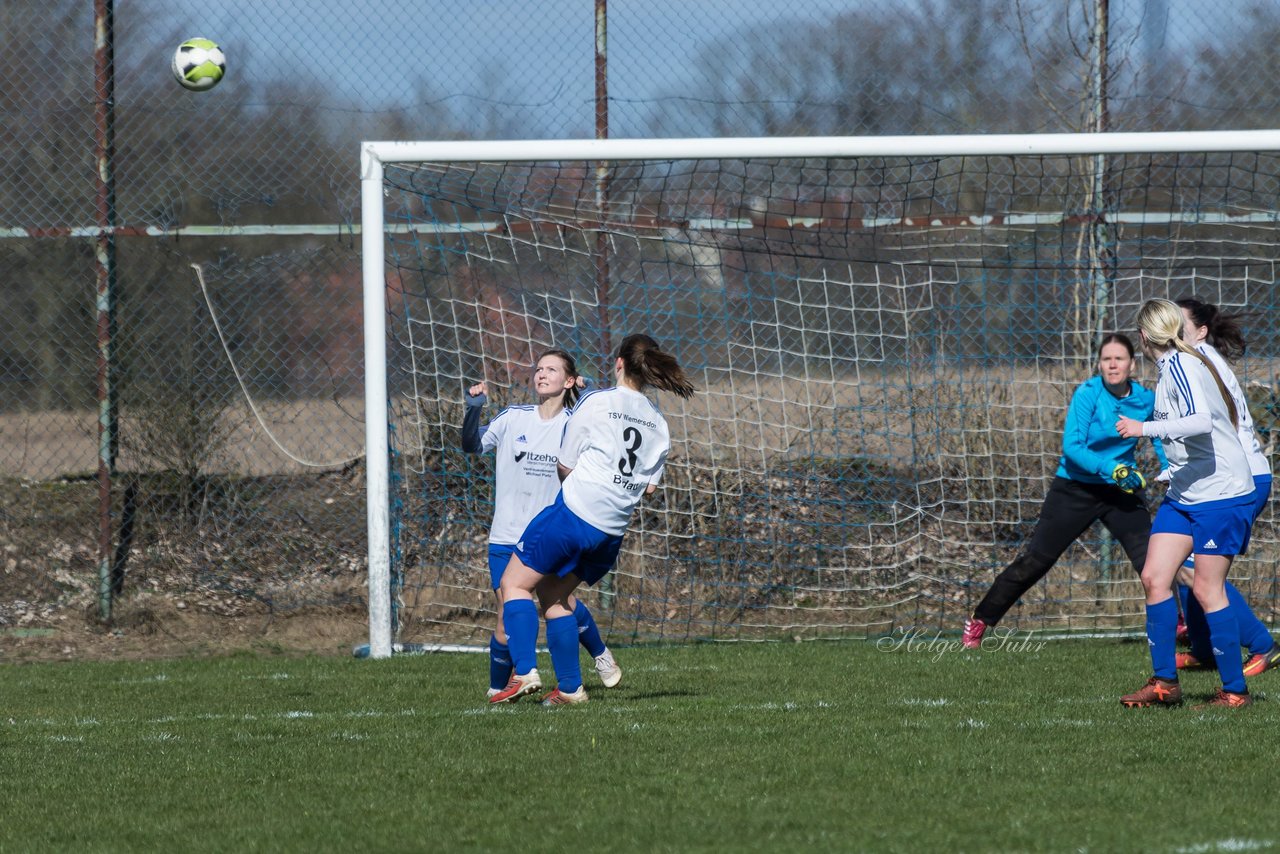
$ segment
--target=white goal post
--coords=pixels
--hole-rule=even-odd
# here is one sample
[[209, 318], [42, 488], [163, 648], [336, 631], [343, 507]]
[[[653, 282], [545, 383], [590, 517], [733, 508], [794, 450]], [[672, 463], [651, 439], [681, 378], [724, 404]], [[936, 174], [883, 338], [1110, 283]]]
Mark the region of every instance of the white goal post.
[[[763, 450], [751, 446], [748, 452], [726, 449], [719, 439], [707, 440], [707, 470], [689, 475], [687, 494], [691, 502], [709, 501], [708, 507], [721, 505], [716, 501], [718, 455], [764, 457], [765, 451], [788, 461], [787, 477], [804, 486], [818, 484], [818, 493], [832, 488], [829, 473], [837, 467], [858, 481], [878, 474], [868, 475], [868, 460], [877, 460], [873, 471], [893, 467], [873, 450], [898, 441], [902, 431], [887, 428], [882, 435], [872, 435], [869, 426], [847, 427], [847, 419], [914, 419], [914, 413], [892, 414], [894, 394], [883, 394], [872, 401], [861, 396], [871, 386], [865, 375], [831, 391], [831, 377], [875, 362], [881, 375], [893, 372], [893, 383], [915, 383], [915, 367], [928, 349], [928, 360], [938, 362], [933, 342], [952, 348], [955, 333], [921, 329], [915, 324], [922, 312], [941, 309], [932, 295], [913, 303], [914, 295], [935, 284], [934, 271], [929, 271], [925, 284], [915, 278], [914, 270], [954, 268], [982, 255], [976, 266], [990, 266], [992, 256], [1009, 257], [1009, 265], [1022, 269], [1031, 263], [1010, 238], [1007, 229], [1050, 227], [1055, 222], [1073, 221], [1073, 240], [1097, 223], [1109, 228], [1142, 228], [1144, 223], [1160, 221], [1162, 229], [1159, 246], [1170, 246], [1171, 254], [1147, 271], [1107, 269], [1096, 248], [1084, 248], [1094, 258], [1079, 269], [1088, 271], [1087, 278], [1077, 274], [1072, 286], [1087, 294], [1083, 318], [1072, 331], [1090, 342], [1103, 324], [1127, 320], [1116, 308], [1120, 300], [1099, 306], [1094, 297], [1115, 286], [1114, 279], [1132, 276], [1133, 286], [1127, 297], [1131, 308], [1137, 295], [1167, 296], [1152, 284], [1162, 277], [1182, 275], [1186, 266], [1180, 261], [1194, 251], [1205, 251], [1210, 238], [1224, 255], [1240, 239], [1239, 231], [1220, 238], [1197, 234], [1197, 245], [1171, 243], [1185, 224], [1223, 223], [1238, 229], [1254, 221], [1267, 227], [1265, 253], [1249, 257], [1247, 264], [1266, 264], [1275, 251], [1276, 206], [1253, 205], [1261, 181], [1275, 182], [1275, 174], [1253, 180], [1254, 191], [1244, 191], [1240, 203], [1225, 195], [1207, 203], [1202, 187], [1173, 182], [1145, 196], [1147, 204], [1129, 205], [1125, 200], [1107, 200], [1106, 176], [1112, 156], [1280, 153], [1280, 131], [1207, 131], [1207, 132], [1103, 133], [1103, 134], [989, 134], [989, 136], [797, 137], [797, 138], [689, 138], [689, 140], [525, 140], [525, 141], [363, 142], [360, 149], [362, 279], [364, 280], [367, 561], [369, 561], [369, 657], [387, 658], [399, 644], [393, 635], [393, 558], [399, 548], [393, 543], [392, 508], [397, 496], [393, 494], [392, 428], [388, 414], [396, 401], [389, 391], [388, 241], [398, 234], [431, 235], [445, 229], [461, 233], [473, 227], [469, 217], [455, 214], [453, 223], [443, 225], [441, 211], [462, 206], [469, 192], [500, 194], [487, 187], [479, 190], [468, 186], [455, 197], [441, 199], [420, 190], [416, 177], [389, 192], [386, 173], [392, 168], [409, 170], [424, 182], [460, 164], [575, 164], [572, 174], [581, 175], [583, 188], [576, 200], [590, 202], [595, 191], [595, 210], [589, 204], [576, 204], [571, 211], [547, 211], [547, 202], [535, 202], [535, 215], [553, 217], [558, 240], [568, 248], [544, 246], [543, 238], [533, 239], [538, 254], [555, 251], [589, 255], [603, 244], [577, 238], [609, 233], [609, 241], [626, 242], [628, 223], [644, 222], [637, 226], [648, 238], [683, 241], [660, 259], [648, 244], [635, 251], [635, 268], [623, 275], [627, 287], [645, 287], [639, 269], [662, 269], [662, 280], [653, 287], [679, 288], [682, 273], [673, 273], [676, 264], [690, 270], [690, 277], [717, 278], [717, 287], [728, 288], [711, 264], [737, 265], [739, 256], [750, 252], [771, 252], [773, 258], [791, 261], [803, 255], [803, 294], [786, 273], [788, 290], [777, 299], [785, 302], [786, 318], [760, 320], [744, 332], [751, 340], [726, 333], [725, 360], [742, 359], [742, 364], [768, 364], [750, 388], [743, 387], [741, 369], [732, 374], [733, 393], [718, 393], [719, 356], [711, 357], [701, 388], [717, 387], [715, 406], [732, 407], [734, 413], [765, 407], [752, 407], [751, 394], [763, 394], [773, 401], [779, 394], [759, 379], [761, 375], [797, 390], [796, 408], [812, 398], [822, 410], [819, 417], [786, 422], [786, 440], [775, 447], [772, 439], [761, 439]], [[969, 512], [948, 510], [961, 500], [953, 495], [934, 493], [909, 499], [898, 496], [868, 512], [867, 527], [873, 531], [900, 524], [901, 517], [914, 513], [913, 530], [881, 539], [881, 535], [868, 535], [867, 552], [852, 556], [841, 552], [837, 542], [820, 549], [820, 580], [802, 582], [786, 593], [786, 607], [803, 616], [778, 625], [783, 635], [837, 636], [842, 633], [835, 626], [843, 614], [882, 615], [886, 602], [869, 602], [867, 591], [872, 585], [895, 603], [905, 602], [909, 587], [916, 602], [947, 603], [927, 607], [931, 615], [964, 607], [960, 602], [968, 594], [955, 592], [967, 583], [948, 584], [936, 572], [917, 567], [898, 575], [880, 571], [876, 576], [837, 575], [836, 569], [859, 572], [862, 565], [889, 566], [870, 555], [894, 551], [893, 565], [919, 559], [920, 542], [938, 543], [939, 552], [956, 552], [967, 540], [947, 532], [945, 515]], [[608, 196], [621, 191], [607, 171], [621, 164], [643, 163], [763, 164], [759, 169], [752, 166], [724, 166], [734, 175], [745, 174], [741, 186], [757, 187], [756, 174], [812, 170], [815, 174], [796, 177], [790, 188], [774, 197], [746, 200], [750, 192], [740, 192], [740, 206], [730, 211], [713, 194], [717, 192], [709, 182], [699, 197], [711, 199], [703, 207], [692, 205], [687, 190], [677, 213], [668, 213], [654, 188], [653, 200], [636, 201], [641, 192], [633, 188], [626, 202]], [[1093, 209], [1065, 210], [1060, 197], [1047, 197], [1042, 207], [1032, 201], [1015, 211], [1005, 201], [1022, 201], [1049, 173], [1070, 172], [1069, 166], [1037, 165], [1029, 173], [1039, 178], [1009, 177], [1013, 170], [1002, 165], [974, 175], [973, 182], [959, 188], [954, 198], [980, 196], [981, 200], [971, 210], [953, 204], [948, 196], [947, 207], [922, 204], [918, 194], [920, 188], [950, 182], [951, 168], [962, 169], [965, 159], [1010, 159], [1045, 164], [1051, 157], [1067, 157], [1083, 165], [1074, 177], [1084, 186], [1084, 197]], [[984, 457], [993, 468], [1012, 464], [1000, 449], [957, 446], [955, 455], [946, 450], [922, 452], [926, 462], [909, 461], [922, 479], [947, 485], [972, 476], [976, 485], [985, 475], [963, 475], [964, 457]], [[1016, 512], [1000, 507], [992, 511], [1002, 519], [988, 523], [1003, 526], [1006, 532], [1017, 527], [1010, 514], [1024, 513], [1042, 497], [1046, 475], [1037, 467], [1033, 484], [1001, 486], [1000, 474], [991, 475], [991, 489], [964, 500], [973, 502], [972, 507], [997, 507], [1001, 488], [1017, 490], [1012, 499]], [[822, 447], [804, 462], [798, 462], [806, 425], [819, 424], [823, 436], [859, 434], [863, 443], [856, 452]], [[851, 229], [867, 234], [864, 250], [837, 251], [827, 266], [814, 261], [823, 242], [809, 236], [822, 229], [841, 230], [842, 247], [851, 241]], [[735, 589], [752, 586], [745, 613], [774, 606], [781, 584], [734, 577], [722, 583]], [[407, 261], [397, 260], [396, 280], [434, 280], [436, 265], [449, 266], [428, 256], [435, 248], [412, 243], [422, 253], [421, 270], [410, 269]], [[867, 316], [869, 323], [879, 324], [875, 345], [881, 349], [868, 356], [868, 333], [854, 327], [838, 329], [833, 316]], [[521, 229], [512, 218], [525, 218], [522, 212], [489, 214], [500, 220], [500, 227], [485, 233], [494, 242]], [[1206, 294], [1224, 301], [1245, 300], [1236, 286], [1236, 271], [1224, 274], [1219, 291]], [[682, 412], [680, 419], [692, 435], [706, 427], [715, 412]], [[634, 187], [682, 186], [693, 182], [683, 174], [662, 179], [637, 178]], [[484, 585], [477, 582], [452, 610], [483, 607]], [[1010, 455], [1031, 455], [1046, 460], [1056, 455], [1054, 438], [1033, 449], [1014, 447]], [[1050, 428], [1062, 416], [1061, 394], [1043, 403], [1043, 424]], [[887, 254], [891, 272], [884, 278], [862, 278], [856, 268], [880, 263]], [[469, 264], [489, 252], [516, 255], [515, 248], [469, 247], [461, 256]], [[976, 295], [967, 302], [947, 303], [947, 311], [960, 311], [955, 305], [970, 305], [975, 313], [986, 312], [991, 297]], [[900, 616], [884, 623], [881, 616], [866, 616], [860, 631], [883, 630], [888, 625], [902, 625]], [[709, 565], [710, 558], [689, 557], [690, 579], [682, 581], [682, 590], [699, 584], [696, 567]], [[1062, 389], [1081, 379], [1080, 366], [1089, 362], [1071, 361], [1071, 370], [1060, 370]], [[1018, 421], [1019, 400], [987, 402], [982, 409], [989, 414], [1007, 404], [1013, 421]], [[895, 196], [873, 193], [866, 174], [882, 172], [875, 187], [895, 182]], [[704, 237], [718, 228], [736, 230], [732, 245]], [[394, 195], [414, 196], [394, 216], [388, 214], [388, 200]], [[892, 247], [884, 248], [876, 237], [877, 229], [896, 229]], [[906, 353], [898, 364], [888, 367], [884, 347], [892, 346]], [[855, 294], [891, 291], [894, 303], [886, 297], [872, 310], [872, 300]], [[1035, 365], [1039, 353], [1020, 353], [1009, 365]], [[916, 186], [913, 162], [930, 164], [927, 177]], [[758, 335], [771, 335], [768, 351], [741, 354], [749, 347], [766, 347], [755, 340]], [[794, 377], [813, 374], [815, 391], [797, 387]], [[747, 466], [735, 471], [735, 485], [723, 489], [742, 489], [745, 493], [756, 488], [741, 486]], [[950, 413], [932, 426], [934, 438], [950, 428]], [[415, 403], [420, 411], [430, 399], [447, 398], [449, 393], [428, 392]], [[406, 376], [425, 376], [430, 371], [429, 363], [406, 368]], [[1203, 256], [1187, 283], [1202, 282], [1203, 267], [1209, 265]], [[951, 246], [963, 246], [965, 251], [936, 252], [944, 237]], [[760, 547], [759, 540], [736, 543], [745, 553]], [[955, 360], [956, 371], [977, 363], [977, 358]], [[502, 302], [503, 316], [516, 314], [514, 301]], [[983, 232], [990, 222], [1005, 230], [995, 237]], [[663, 608], [669, 615], [683, 606], [664, 599]], [[1058, 309], [1046, 310], [1046, 324], [1063, 316]], [[1032, 327], [1042, 320], [1007, 320], [1010, 329], [1022, 322]], [[873, 310], [892, 314], [893, 333], [886, 332], [888, 314], [872, 316]], [[997, 311], [1016, 313], [1016, 297]], [[1062, 268], [1044, 262], [1044, 270], [1055, 269], [1055, 288]], [[849, 342], [850, 353], [836, 352], [837, 342]], [[821, 189], [817, 173], [826, 173], [829, 189]], [[786, 499], [797, 507], [809, 500], [796, 498], [799, 492]], [[946, 388], [946, 381], [931, 378], [932, 389]], [[701, 211], [699, 224], [691, 224], [690, 210]], [[810, 515], [824, 514], [818, 497]], [[1057, 361], [1065, 360], [1068, 349], [1050, 355]], [[810, 635], [805, 626], [823, 626], [817, 635]], [[699, 229], [699, 238], [675, 233]], [[753, 247], [741, 246], [749, 229]], [[922, 535], [922, 524], [941, 526]], [[1001, 425], [987, 425], [988, 433], [1006, 429]], [[1044, 383], [1039, 373], [1026, 387]], [[964, 442], [977, 442], [977, 434], [965, 434]], [[737, 319], [730, 308], [723, 311], [728, 321]], [[786, 229], [795, 229], [796, 238], [782, 237]], [[1242, 272], [1244, 287], [1249, 287], [1249, 270]], [[673, 538], [690, 539], [687, 533], [670, 533]], [[938, 392], [916, 390], [928, 397], [938, 397]], [[850, 590], [859, 590], [856, 599], [845, 599]], [[978, 577], [978, 585], [989, 583], [989, 575]], [[677, 442], [678, 449], [701, 441]], [[1202, 193], [1193, 200], [1178, 193]], [[434, 444], [424, 446], [430, 453], [439, 453]], [[493, 264], [508, 264], [506, 254]], [[751, 296], [751, 305], [759, 307], [761, 300]], [[480, 170], [468, 168], [478, 182]], [[962, 282], [957, 288], [978, 292]], [[948, 457], [935, 465], [937, 453]], [[892, 178], [885, 159], [893, 161]], [[647, 601], [653, 593], [636, 594]], [[1231, 162], [1220, 167], [1230, 174]], [[909, 442], [918, 440], [914, 427]], [[831, 516], [832, 524], [839, 526], [838, 516]], [[580, 350], [587, 354], [592, 349], [584, 344]], [[715, 558], [730, 564], [731, 557]], [[978, 329], [991, 328], [987, 320]], [[845, 213], [831, 214], [838, 206]], [[1060, 311], [1080, 309], [1078, 304]], [[439, 251], [454, 252], [452, 245]], [[649, 636], [632, 630], [632, 636]], [[1016, 187], [1006, 192], [1005, 183]]]

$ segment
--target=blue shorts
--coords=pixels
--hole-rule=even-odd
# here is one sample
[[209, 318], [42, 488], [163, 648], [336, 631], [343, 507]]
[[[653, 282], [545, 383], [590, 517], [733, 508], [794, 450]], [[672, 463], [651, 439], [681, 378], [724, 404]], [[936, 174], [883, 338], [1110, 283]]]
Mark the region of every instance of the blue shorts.
[[1196, 504], [1181, 504], [1166, 500], [1160, 506], [1152, 523], [1151, 534], [1171, 533], [1192, 537], [1192, 552], [1199, 555], [1239, 555], [1247, 552], [1255, 510], [1255, 494]]
[[490, 543], [488, 551], [488, 561], [491, 586], [495, 591], [499, 589], [502, 576], [514, 551], [514, 545], [508, 544], [498, 544]]
[[564, 504], [562, 495], [558, 495], [555, 501], [543, 510], [529, 523], [515, 549], [515, 553], [525, 565], [544, 575], [553, 574], [563, 577], [573, 573], [589, 585], [593, 585], [606, 575], [615, 565], [622, 541], [622, 536], [608, 534], [581, 520]]

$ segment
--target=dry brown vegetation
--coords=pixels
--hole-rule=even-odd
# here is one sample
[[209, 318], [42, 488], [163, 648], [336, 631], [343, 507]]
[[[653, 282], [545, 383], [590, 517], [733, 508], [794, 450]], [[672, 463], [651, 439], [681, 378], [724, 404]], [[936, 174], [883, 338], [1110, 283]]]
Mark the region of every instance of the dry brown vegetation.
[[[993, 376], [988, 372], [932, 376], [926, 394], [911, 394], [902, 376], [817, 381], [779, 380], [705, 389], [689, 405], [664, 399], [676, 443], [662, 490], [642, 506], [609, 589], [586, 594], [615, 641], [864, 636], [910, 626], [954, 628], [1031, 531], [1047, 481], [1056, 466], [1063, 412], [1079, 373], [1067, 365], [1048, 363]], [[167, 655], [246, 649], [339, 653], [364, 640], [364, 484], [359, 464], [313, 474], [210, 476], [200, 483], [195, 513], [164, 474], [121, 476], [119, 490], [134, 489], [134, 523], [122, 593], [110, 624], [97, 619], [96, 484], [89, 478], [6, 478], [0, 487], [0, 653], [7, 658]], [[425, 440], [437, 449], [401, 457], [400, 472], [414, 486], [405, 496], [405, 519], [422, 520], [399, 540], [406, 575], [399, 597], [405, 642], [483, 642], [494, 613], [484, 561], [490, 464], [453, 450], [461, 407], [452, 402], [426, 410]], [[1131, 630], [1140, 624], [1140, 586], [1119, 549], [1086, 537], [1010, 617], [1021, 628]], [[1258, 524], [1251, 553], [1233, 574], [1267, 621], [1274, 616], [1276, 540], [1270, 514]], [[77, 432], [76, 419], [57, 413], [45, 423]], [[317, 410], [299, 407], [294, 422], [317, 426]]]

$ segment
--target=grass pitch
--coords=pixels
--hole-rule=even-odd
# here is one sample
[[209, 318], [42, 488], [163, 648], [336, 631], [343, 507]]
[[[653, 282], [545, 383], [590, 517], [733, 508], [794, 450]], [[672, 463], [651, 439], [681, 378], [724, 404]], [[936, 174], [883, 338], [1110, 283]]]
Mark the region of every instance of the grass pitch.
[[242, 657], [138, 663], [73, 663], [0, 666], [0, 851], [458, 851], [462, 850], [759, 851], [1238, 851], [1280, 848], [1280, 816], [1269, 796], [1277, 779], [1273, 736], [1280, 726], [1280, 670], [1251, 680], [1257, 703], [1241, 712], [1191, 710], [1217, 686], [1212, 672], [1184, 675], [1188, 707], [1125, 711], [1117, 700], [1149, 675], [1145, 643], [1053, 640], [1017, 634], [970, 653], [952, 639], [917, 633], [874, 642], [708, 645], [616, 649], [623, 685], [607, 692], [588, 673], [589, 705], [549, 710], [532, 703], [486, 708], [487, 659], [480, 655], [435, 655], [378, 662], [333, 658]]

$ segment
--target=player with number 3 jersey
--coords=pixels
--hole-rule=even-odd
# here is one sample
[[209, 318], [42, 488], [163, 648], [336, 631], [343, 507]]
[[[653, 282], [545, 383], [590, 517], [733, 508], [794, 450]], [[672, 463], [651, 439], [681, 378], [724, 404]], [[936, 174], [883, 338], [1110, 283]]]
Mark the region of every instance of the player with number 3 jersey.
[[660, 411], [643, 394], [651, 386], [688, 399], [695, 390], [677, 361], [647, 335], [637, 334], [624, 338], [614, 365], [618, 386], [585, 394], [570, 417], [561, 446], [558, 469], [563, 482], [555, 501], [528, 523], [501, 580], [503, 618], [515, 671], [505, 689], [489, 699], [491, 703], [510, 703], [543, 689], [535, 663], [539, 613], [546, 622], [546, 640], [557, 678], [557, 687], [543, 702], [547, 705], [574, 705], [587, 701], [576, 649], [576, 628], [568, 601], [580, 583], [595, 584], [614, 567], [628, 522], [641, 498], [655, 490], [670, 448], [669, 430]]
[[562, 484], [564, 503], [580, 519], [607, 533], [620, 536], [624, 533], [632, 511], [646, 491], [656, 487], [670, 446], [669, 431], [659, 411], [644, 395], [625, 386], [589, 392], [583, 396], [567, 426], [560, 453], [560, 464], [571, 471]]
[[[488, 560], [491, 584], [497, 598], [498, 619], [490, 643], [490, 697], [500, 692], [511, 679], [512, 665], [502, 618], [501, 579], [516, 543], [531, 519], [553, 501], [559, 490], [558, 455], [564, 429], [582, 383], [571, 354], [555, 348], [542, 354], [535, 365], [534, 384], [539, 404], [508, 406], [483, 428], [480, 424], [482, 407], [486, 404], [487, 383], [477, 383], [468, 389], [461, 445], [465, 453], [495, 453], [494, 513], [489, 538]], [[593, 658], [595, 669], [605, 687], [616, 687], [623, 673], [603, 639], [589, 609], [581, 601], [571, 598], [579, 642]]]

